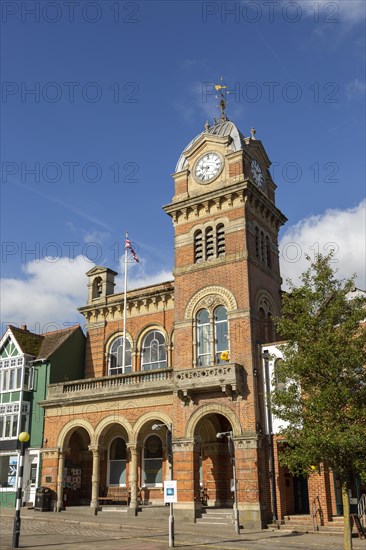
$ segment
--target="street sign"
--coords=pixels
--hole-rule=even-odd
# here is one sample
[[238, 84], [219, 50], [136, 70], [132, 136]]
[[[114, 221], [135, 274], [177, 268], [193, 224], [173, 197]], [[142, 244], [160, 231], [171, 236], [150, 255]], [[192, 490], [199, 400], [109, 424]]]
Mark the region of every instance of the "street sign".
[[177, 503], [177, 481], [173, 480], [169, 481], [164, 481], [164, 503]]

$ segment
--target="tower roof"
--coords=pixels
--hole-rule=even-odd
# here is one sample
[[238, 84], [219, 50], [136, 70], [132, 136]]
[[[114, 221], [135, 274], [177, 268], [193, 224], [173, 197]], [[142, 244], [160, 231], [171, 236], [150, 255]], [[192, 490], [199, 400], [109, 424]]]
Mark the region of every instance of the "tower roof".
[[245, 147], [244, 135], [240, 131], [234, 123], [228, 120], [225, 120], [218, 123], [211, 127], [207, 127], [207, 129], [199, 134], [192, 140], [188, 144], [185, 148], [180, 157], [176, 166], [176, 172], [178, 172], [185, 169], [187, 161], [186, 160], [185, 152], [189, 150], [191, 147], [202, 135], [207, 134], [216, 135], [222, 137], [230, 136], [231, 140], [229, 148], [230, 152], [234, 152], [241, 150]]

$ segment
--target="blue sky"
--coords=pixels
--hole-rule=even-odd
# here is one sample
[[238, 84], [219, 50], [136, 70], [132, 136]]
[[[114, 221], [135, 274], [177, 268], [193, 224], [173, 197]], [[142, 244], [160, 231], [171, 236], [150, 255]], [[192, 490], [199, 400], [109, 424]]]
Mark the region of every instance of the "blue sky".
[[336, 247], [337, 267], [341, 276], [359, 272], [358, 286], [364, 286], [365, 170], [365, 1], [261, 1], [232, 2], [169, 1], [29, 2], [2, 2], [1, 205], [2, 262], [1, 266], [2, 324], [27, 322], [33, 330], [48, 323], [62, 324], [80, 319], [74, 309], [86, 302], [86, 272], [96, 262], [121, 272], [120, 259], [124, 232], [128, 230], [142, 261], [131, 269], [131, 285], [144, 285], [169, 277], [173, 266], [173, 230], [171, 220], [160, 208], [171, 200], [173, 192], [172, 172], [183, 148], [218, 113], [211, 89], [222, 75], [230, 88], [228, 115], [247, 136], [254, 125], [273, 163], [272, 174], [278, 186], [277, 204], [290, 220], [281, 234], [282, 274], [295, 279], [304, 266], [304, 254]]

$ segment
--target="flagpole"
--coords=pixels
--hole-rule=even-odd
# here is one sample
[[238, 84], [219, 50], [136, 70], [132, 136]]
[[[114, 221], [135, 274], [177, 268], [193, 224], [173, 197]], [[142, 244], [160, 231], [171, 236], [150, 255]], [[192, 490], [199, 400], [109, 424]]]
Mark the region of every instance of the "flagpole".
[[[126, 341], [126, 323], [127, 301], [127, 280], [128, 252], [127, 247], [125, 241], [125, 247], [124, 264], [125, 268], [124, 279], [124, 299], [123, 322], [123, 348], [122, 365], [123, 373], [124, 375], [125, 367], [125, 353], [126, 345], [125, 347]], [[126, 232], [126, 240], [128, 237], [128, 232]]]

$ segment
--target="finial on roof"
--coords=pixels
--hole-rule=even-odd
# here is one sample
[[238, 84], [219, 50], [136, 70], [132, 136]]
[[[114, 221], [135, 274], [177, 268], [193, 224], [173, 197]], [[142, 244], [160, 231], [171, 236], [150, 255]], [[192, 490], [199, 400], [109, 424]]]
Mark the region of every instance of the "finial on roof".
[[207, 134], [209, 130], [210, 129], [210, 125], [208, 121], [208, 119], [205, 124], [205, 130]]
[[220, 82], [220, 84], [215, 85], [215, 89], [220, 95], [215, 96], [216, 99], [220, 99], [218, 106], [221, 110], [221, 113], [220, 122], [224, 122], [229, 120], [225, 112], [225, 109], [227, 105], [227, 102], [226, 97], [229, 93], [229, 91], [226, 91], [227, 87], [224, 83], [223, 77], [221, 77]]
[[256, 139], [255, 137], [256, 131], [254, 127], [252, 127], [250, 132], [251, 134], [251, 139], [255, 140]]

